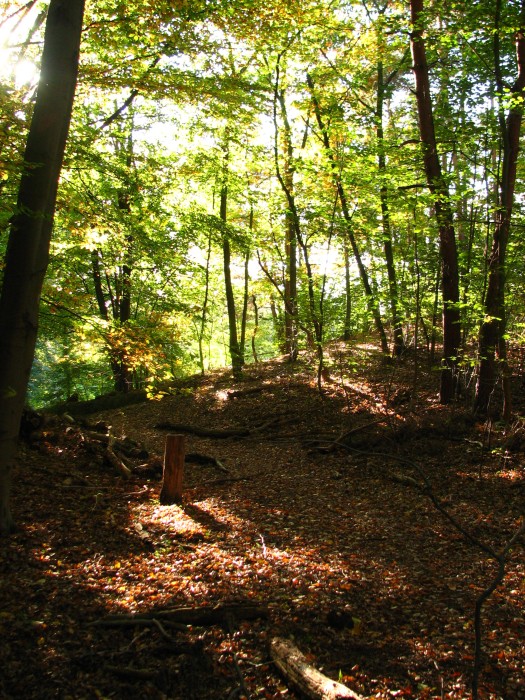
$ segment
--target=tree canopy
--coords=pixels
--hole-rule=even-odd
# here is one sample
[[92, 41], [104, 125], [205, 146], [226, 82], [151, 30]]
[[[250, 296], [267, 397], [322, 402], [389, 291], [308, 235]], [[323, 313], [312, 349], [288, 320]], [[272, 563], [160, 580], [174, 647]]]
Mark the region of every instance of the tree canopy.
[[[450, 402], [461, 384], [472, 385], [472, 368], [480, 368], [475, 410], [499, 409], [492, 398], [497, 379], [508, 375], [506, 347], [520, 344], [523, 323], [521, 231], [522, 169], [518, 146], [522, 100], [521, 5], [500, 0], [464, 6], [442, 2], [413, 3], [349, 2], [217, 2], [88, 2], [84, 18], [77, 93], [58, 194], [50, 261], [41, 301], [41, 326], [29, 398], [37, 406], [77, 394], [85, 399], [110, 390], [145, 386], [153, 392], [172, 377], [233, 362], [239, 364], [312, 347], [322, 371], [324, 342], [372, 332], [386, 356], [423, 348], [439, 376], [449, 379], [440, 399]], [[0, 120], [2, 131], [0, 224], [5, 229], [13, 213], [40, 59], [48, 3], [1, 3], [5, 60], [1, 75]]]

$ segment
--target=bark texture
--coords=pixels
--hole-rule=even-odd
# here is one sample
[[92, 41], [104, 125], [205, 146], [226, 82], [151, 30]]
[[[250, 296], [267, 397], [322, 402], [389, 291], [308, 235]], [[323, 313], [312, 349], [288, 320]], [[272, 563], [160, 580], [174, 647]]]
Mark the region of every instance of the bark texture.
[[434, 199], [433, 203], [439, 230], [441, 265], [441, 282], [443, 305], [443, 364], [441, 374], [440, 399], [441, 403], [448, 403], [454, 398], [456, 369], [461, 339], [461, 331], [459, 305], [459, 275], [456, 240], [448, 187], [443, 177], [436, 139], [429, 75], [423, 32], [424, 21], [423, 8], [423, 0], [410, 0], [412, 25], [411, 44], [420, 136], [423, 148], [423, 158], [428, 188]]
[[25, 166], [20, 183], [16, 214], [12, 220], [5, 261], [4, 277], [0, 302], [0, 532], [7, 533], [14, 527], [10, 507], [10, 470], [15, 453], [20, 422], [33, 360], [37, 334], [39, 302], [44, 276], [47, 268], [58, 182], [67, 138], [77, 77], [84, 0], [51, 0], [46, 26], [40, 79], [24, 157]]
[[[474, 406], [476, 412], [484, 414], [488, 412], [491, 395], [496, 381], [496, 355], [503, 368], [504, 402], [503, 410], [504, 416], [508, 421], [511, 414], [511, 398], [507, 372], [505, 333], [506, 325], [505, 285], [506, 275], [506, 253], [508, 245], [514, 198], [523, 108], [521, 102], [525, 88], [525, 2], [521, 2], [521, 26], [515, 37], [518, 74], [516, 81], [510, 90], [513, 96], [512, 105], [505, 120], [502, 110], [500, 108], [500, 131], [502, 144], [503, 158], [491, 252], [488, 263], [488, 283], [485, 298], [485, 316], [479, 332], [479, 367]], [[496, 6], [496, 30], [494, 36], [494, 48], [496, 79], [499, 94], [503, 94], [504, 86], [501, 77], [499, 49], [499, 14], [501, 6], [500, 0]]]

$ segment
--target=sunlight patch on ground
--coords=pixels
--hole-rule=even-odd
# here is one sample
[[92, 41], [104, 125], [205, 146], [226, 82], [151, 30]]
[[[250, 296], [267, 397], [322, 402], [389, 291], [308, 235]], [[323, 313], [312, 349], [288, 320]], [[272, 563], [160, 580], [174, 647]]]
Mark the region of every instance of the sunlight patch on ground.
[[148, 524], [165, 528], [166, 532], [178, 535], [185, 535], [198, 533], [203, 535], [203, 528], [191, 516], [187, 515], [181, 507], [171, 505], [167, 506], [159, 505], [152, 510], [149, 517], [141, 518], [141, 524], [147, 528]]

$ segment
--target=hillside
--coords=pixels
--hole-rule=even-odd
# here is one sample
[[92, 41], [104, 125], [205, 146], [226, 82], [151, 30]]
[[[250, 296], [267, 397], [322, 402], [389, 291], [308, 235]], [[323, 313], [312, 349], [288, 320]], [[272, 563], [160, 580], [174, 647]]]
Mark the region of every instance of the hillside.
[[[278, 361], [249, 367], [241, 383], [222, 372], [180, 383], [162, 398], [74, 419], [52, 421], [23, 445], [15, 477], [14, 508], [20, 530], [1, 546], [0, 693], [1, 698], [265, 698], [298, 697], [270, 658], [269, 641], [277, 636], [293, 641], [313, 666], [367, 698], [469, 698], [474, 658], [474, 605], [497, 573], [497, 564], [479, 546], [499, 551], [517, 531], [523, 510], [525, 429], [518, 420], [511, 428], [473, 420], [466, 407], [442, 407], [436, 401], [437, 376], [407, 360], [386, 366], [372, 349], [332, 347], [332, 368], [319, 393], [313, 368], [304, 360], [293, 366]], [[482, 607], [483, 656], [480, 671], [480, 698], [525, 698], [525, 639], [523, 537], [505, 561], [505, 579]], [[183, 505], [159, 506], [161, 462], [167, 423], [186, 429], [186, 451], [194, 456], [186, 464]], [[106, 462], [95, 434], [98, 430], [132, 446], [126, 462], [133, 472], [127, 480]], [[228, 603], [230, 613], [214, 620], [164, 617], [160, 611], [188, 606], [195, 610]], [[143, 613], [146, 619], [113, 616]]]

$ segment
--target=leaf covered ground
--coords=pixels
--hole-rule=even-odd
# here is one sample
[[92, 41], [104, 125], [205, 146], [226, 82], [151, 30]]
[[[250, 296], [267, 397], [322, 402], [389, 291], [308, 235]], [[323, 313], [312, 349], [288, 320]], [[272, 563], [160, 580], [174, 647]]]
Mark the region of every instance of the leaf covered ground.
[[[317, 389], [314, 369], [305, 361], [292, 365], [278, 361], [250, 367], [240, 382], [221, 372], [179, 383], [164, 398], [85, 417], [91, 425], [103, 420], [117, 439], [127, 436], [149, 451], [148, 467], [137, 467], [128, 481], [90, 449], [85, 422], [54, 424], [22, 448], [15, 473], [13, 501], [20, 529], [0, 546], [0, 698], [36, 698], [296, 698], [294, 691], [279, 674], [269, 655], [269, 639], [278, 636], [293, 640], [313, 666], [367, 698], [469, 698], [474, 650], [474, 602], [495, 576], [497, 565], [438, 512], [427, 495], [416, 487], [426, 474], [434, 496], [473, 538], [499, 551], [518, 529], [525, 497], [525, 427], [518, 418], [512, 427], [474, 420], [465, 406], [439, 407], [436, 375], [406, 360], [387, 365], [367, 347], [333, 347], [322, 396]], [[525, 698], [525, 569], [522, 539], [509, 554], [505, 579], [483, 607], [483, 659], [480, 680], [480, 698]], [[186, 464], [183, 505], [159, 505], [159, 463], [167, 431], [153, 426], [168, 422], [209, 429], [247, 428], [248, 436], [223, 439], [186, 435], [186, 451], [214, 457], [220, 464]], [[109, 615], [145, 613], [180, 607], [198, 608], [225, 603], [264, 605], [269, 617], [207, 625], [129, 624], [105, 626]], [[359, 617], [361, 629], [337, 621]]]

